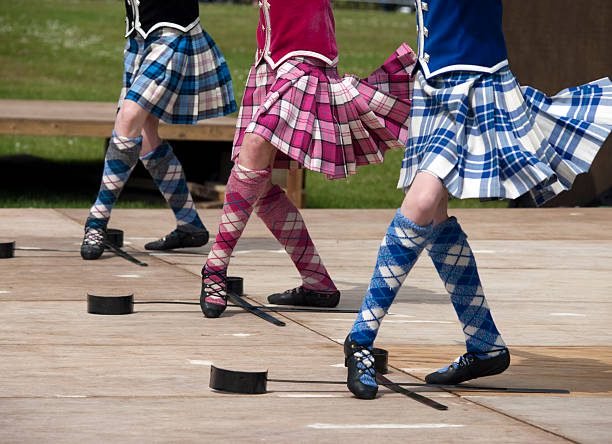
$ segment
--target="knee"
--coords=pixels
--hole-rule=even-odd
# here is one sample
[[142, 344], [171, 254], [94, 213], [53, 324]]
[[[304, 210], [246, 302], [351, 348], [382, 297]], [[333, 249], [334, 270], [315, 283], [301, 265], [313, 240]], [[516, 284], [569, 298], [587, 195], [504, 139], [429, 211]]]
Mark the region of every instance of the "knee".
[[439, 201], [438, 196], [434, 193], [424, 190], [416, 195], [415, 199], [413, 204], [417, 213], [418, 213], [424, 218], [428, 220], [432, 220], [436, 212], [439, 205]]
[[440, 206], [440, 199], [437, 193], [424, 189], [413, 193], [403, 202], [401, 210], [402, 214], [410, 219], [419, 225], [423, 226], [428, 225], [433, 222]]
[[238, 158], [238, 163], [246, 168], [255, 169], [262, 169], [267, 167], [270, 165], [272, 156], [275, 150], [274, 146], [260, 136], [252, 134], [247, 134], [244, 138], [240, 150]]
[[146, 111], [136, 104], [129, 101], [125, 101], [118, 113], [115, 125], [115, 129], [118, 134], [123, 136], [134, 137], [140, 135], [148, 115]]

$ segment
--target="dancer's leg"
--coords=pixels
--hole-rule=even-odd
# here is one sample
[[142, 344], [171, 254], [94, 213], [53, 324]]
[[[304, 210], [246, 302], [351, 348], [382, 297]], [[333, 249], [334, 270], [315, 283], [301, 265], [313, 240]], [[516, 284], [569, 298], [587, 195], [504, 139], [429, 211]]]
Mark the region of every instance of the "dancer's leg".
[[227, 297], [226, 288], [227, 269], [229, 265], [230, 257], [252, 213], [254, 204], [259, 198], [271, 185], [270, 181], [271, 171], [270, 165], [273, 158], [275, 148], [261, 137], [247, 133], [244, 138], [239, 157], [231, 172], [226, 188], [225, 197], [219, 230], [202, 271], [203, 284], [200, 302], [203, 313], [207, 317], [218, 317], [225, 310]]
[[338, 304], [340, 296], [319, 255], [313, 242], [300, 212], [290, 200], [283, 189], [276, 185], [258, 199], [255, 211], [289, 255], [302, 277], [302, 285], [297, 288], [269, 296], [268, 300], [272, 303], [286, 305], [303, 305], [329, 307], [334, 307]]
[[104, 168], [100, 188], [95, 202], [91, 208], [85, 226], [85, 234], [81, 248], [81, 256], [85, 259], [96, 259], [100, 257], [104, 250], [105, 231], [109, 220], [112, 209], [125, 185], [125, 184], [138, 160], [142, 144], [141, 128], [147, 117], [148, 113], [133, 102], [125, 101], [117, 116], [113, 133], [110, 139], [104, 162]]
[[434, 228], [427, 250], [447, 290], [462, 327], [466, 340], [467, 353], [449, 366], [431, 374], [426, 377], [427, 382], [438, 384], [454, 384], [478, 377], [501, 373], [509, 366], [509, 353], [491, 315], [482, 287], [475, 259], [466, 235], [455, 218], [451, 217]]
[[438, 217], [440, 203], [445, 197], [445, 189], [437, 178], [421, 172], [415, 179], [402, 204], [390, 225], [380, 247], [374, 273], [357, 318], [345, 342], [345, 354], [349, 368], [347, 382], [349, 388], [358, 398], [371, 399], [376, 395], [377, 387], [373, 362], [370, 352], [382, 321], [394, 300], [402, 284], [427, 243], [432, 224]]
[[188, 189], [185, 175], [181, 164], [175, 155], [170, 144], [162, 142], [158, 135], [158, 119], [151, 115], [145, 123], [143, 130], [143, 147], [140, 159], [153, 178], [160, 191], [170, 206], [177, 221], [177, 229], [160, 240], [145, 244], [145, 248], [151, 250], [165, 250], [174, 248], [203, 246], [208, 240], [208, 234], [197, 212], [191, 195]]

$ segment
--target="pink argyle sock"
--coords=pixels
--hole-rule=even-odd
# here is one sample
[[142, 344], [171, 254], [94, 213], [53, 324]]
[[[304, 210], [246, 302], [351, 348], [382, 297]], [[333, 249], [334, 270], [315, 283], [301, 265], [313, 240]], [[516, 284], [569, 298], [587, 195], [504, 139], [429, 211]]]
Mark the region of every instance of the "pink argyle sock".
[[304, 288], [321, 292], [333, 292], [337, 290], [324, 265], [313, 243], [300, 212], [289, 199], [285, 193], [279, 186], [275, 185], [268, 192], [261, 196], [256, 205], [256, 213], [263, 221], [290, 256], [302, 278]]
[[235, 164], [231, 172], [226, 188], [224, 205], [218, 232], [202, 271], [204, 290], [210, 295], [205, 298], [206, 302], [222, 305], [226, 304], [226, 296], [225, 279], [231, 255], [244, 229], [253, 210], [253, 205], [269, 184], [271, 173], [271, 169], [253, 170]]

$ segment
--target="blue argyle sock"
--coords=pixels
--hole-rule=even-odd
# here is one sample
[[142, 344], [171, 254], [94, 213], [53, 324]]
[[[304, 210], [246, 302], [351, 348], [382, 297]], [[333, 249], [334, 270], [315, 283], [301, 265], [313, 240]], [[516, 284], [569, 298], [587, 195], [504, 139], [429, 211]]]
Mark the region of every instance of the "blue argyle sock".
[[142, 142], [142, 137], [129, 137], [119, 136], [113, 131], [105, 157], [104, 164], [103, 174], [100, 187], [97, 198], [90, 210], [88, 218], [85, 225], [88, 227], [105, 230], [113, 207], [132, 171], [137, 162]]
[[430, 243], [427, 247], [428, 252], [447, 290], [458, 317], [462, 325], [466, 340], [467, 350], [482, 358], [497, 356], [506, 346], [492, 318], [481, 284], [475, 259], [464, 232], [455, 217], [451, 217], [434, 228], [430, 237]]
[[357, 318], [350, 333], [350, 338], [359, 345], [371, 346], [375, 339], [382, 320], [386, 314], [402, 284], [424, 248], [431, 230], [430, 226], [423, 227], [416, 224], [401, 214], [399, 208], [390, 225], [379, 249], [377, 261], [371, 281]]
[[188, 189], [186, 179], [181, 165], [174, 153], [171, 146], [167, 143], [164, 143], [154, 150], [141, 157], [141, 161], [150, 174], [174, 213], [177, 220], [177, 226], [180, 230], [188, 232], [200, 231], [204, 229], [204, 225], [199, 217], [194, 205], [192, 197]]

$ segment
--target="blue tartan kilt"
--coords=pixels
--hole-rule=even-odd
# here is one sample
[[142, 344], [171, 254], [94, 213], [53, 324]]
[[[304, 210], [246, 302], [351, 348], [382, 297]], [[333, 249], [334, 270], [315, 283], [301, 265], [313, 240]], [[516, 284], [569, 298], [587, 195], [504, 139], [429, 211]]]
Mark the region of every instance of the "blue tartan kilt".
[[509, 68], [505, 67], [493, 74], [472, 72], [455, 72], [441, 75], [427, 80], [419, 70], [415, 82], [408, 141], [402, 165], [398, 188], [408, 189], [418, 171], [426, 171], [440, 178], [451, 195], [457, 198], [514, 199], [528, 192], [539, 206], [565, 189], [569, 189], [578, 174], [586, 172], [612, 129], [612, 82], [607, 78], [564, 90], [552, 98], [533, 88], [520, 86]]
[[172, 28], [161, 28], [144, 39], [139, 35], [128, 38], [124, 53], [124, 71], [123, 86], [119, 102], [119, 108], [125, 99], [134, 101], [164, 122], [175, 124], [193, 124], [204, 119], [222, 116], [236, 111], [237, 107], [235, 101], [230, 73], [223, 55], [212, 39], [199, 25], [185, 33]]

